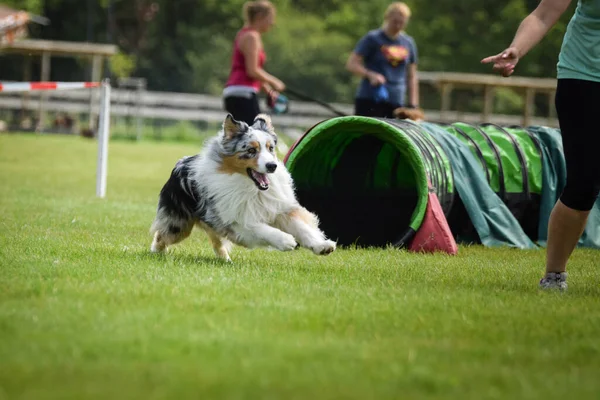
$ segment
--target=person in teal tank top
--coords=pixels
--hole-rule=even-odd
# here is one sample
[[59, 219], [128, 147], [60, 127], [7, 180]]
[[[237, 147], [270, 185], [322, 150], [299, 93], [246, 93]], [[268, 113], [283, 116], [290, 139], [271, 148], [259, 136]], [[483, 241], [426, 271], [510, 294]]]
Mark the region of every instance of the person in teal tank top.
[[[557, 87], [555, 104], [559, 121], [567, 170], [567, 181], [562, 193], [551, 214], [549, 222], [546, 256], [546, 273], [539, 283], [541, 288], [566, 290], [566, 265], [582, 234], [590, 212], [600, 192], [600, 168], [597, 155], [600, 151], [600, 130], [595, 122], [600, 108], [600, 0], [579, 0], [575, 12], [567, 26], [557, 64]], [[505, 76], [511, 76], [519, 61], [543, 38], [569, 6], [572, 0], [542, 0], [536, 9], [522, 21], [510, 46], [500, 53], [483, 59], [481, 63], [492, 63], [494, 70]]]
[[559, 58], [558, 67], [558, 79], [579, 79], [600, 82], [600, 0], [579, 0], [576, 10], [569, 24], [565, 34]]

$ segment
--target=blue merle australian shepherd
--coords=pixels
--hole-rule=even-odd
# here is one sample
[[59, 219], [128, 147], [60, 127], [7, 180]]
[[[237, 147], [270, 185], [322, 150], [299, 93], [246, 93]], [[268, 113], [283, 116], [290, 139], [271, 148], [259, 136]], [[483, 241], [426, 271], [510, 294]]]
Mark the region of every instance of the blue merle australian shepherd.
[[319, 255], [325, 255], [335, 251], [336, 243], [327, 239], [318, 226], [318, 217], [302, 207], [297, 201], [291, 176], [275, 153], [277, 137], [268, 115], [261, 114], [256, 117], [252, 126], [235, 120], [231, 115], [227, 116], [218, 135], [208, 140], [199, 154], [180, 159], [173, 169], [170, 177], [160, 192], [156, 217], [150, 230], [154, 237], [151, 247], [152, 252], [162, 252], [169, 246], [181, 241], [189, 236], [195, 225], [206, 231], [217, 257], [230, 262], [231, 242], [249, 248], [269, 246], [285, 252], [300, 246], [307, 248]]

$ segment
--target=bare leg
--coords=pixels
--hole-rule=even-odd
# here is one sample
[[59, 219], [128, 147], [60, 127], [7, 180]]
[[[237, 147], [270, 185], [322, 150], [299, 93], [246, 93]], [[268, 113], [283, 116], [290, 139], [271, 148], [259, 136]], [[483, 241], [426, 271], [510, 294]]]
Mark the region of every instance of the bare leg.
[[579, 211], [568, 207], [559, 200], [554, 207], [550, 216], [547, 247], [546, 272], [560, 273], [565, 271], [567, 262], [584, 230], [590, 211]]

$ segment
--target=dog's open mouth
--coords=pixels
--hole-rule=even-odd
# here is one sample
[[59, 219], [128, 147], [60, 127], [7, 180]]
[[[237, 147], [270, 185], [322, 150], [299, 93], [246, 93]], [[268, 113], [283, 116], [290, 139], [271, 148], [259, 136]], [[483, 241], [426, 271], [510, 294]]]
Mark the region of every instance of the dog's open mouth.
[[251, 168], [247, 168], [247, 172], [249, 176], [253, 181], [260, 191], [261, 190], [267, 190], [269, 187], [269, 180], [266, 174], [260, 173]]

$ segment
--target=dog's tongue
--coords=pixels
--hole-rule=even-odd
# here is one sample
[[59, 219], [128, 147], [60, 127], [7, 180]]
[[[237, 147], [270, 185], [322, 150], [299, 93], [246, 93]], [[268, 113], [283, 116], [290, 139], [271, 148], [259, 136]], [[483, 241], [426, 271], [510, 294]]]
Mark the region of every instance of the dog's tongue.
[[266, 174], [263, 174], [258, 172], [254, 170], [252, 170], [253, 177], [255, 178], [260, 185], [264, 186], [268, 186], [269, 184], [269, 180]]

